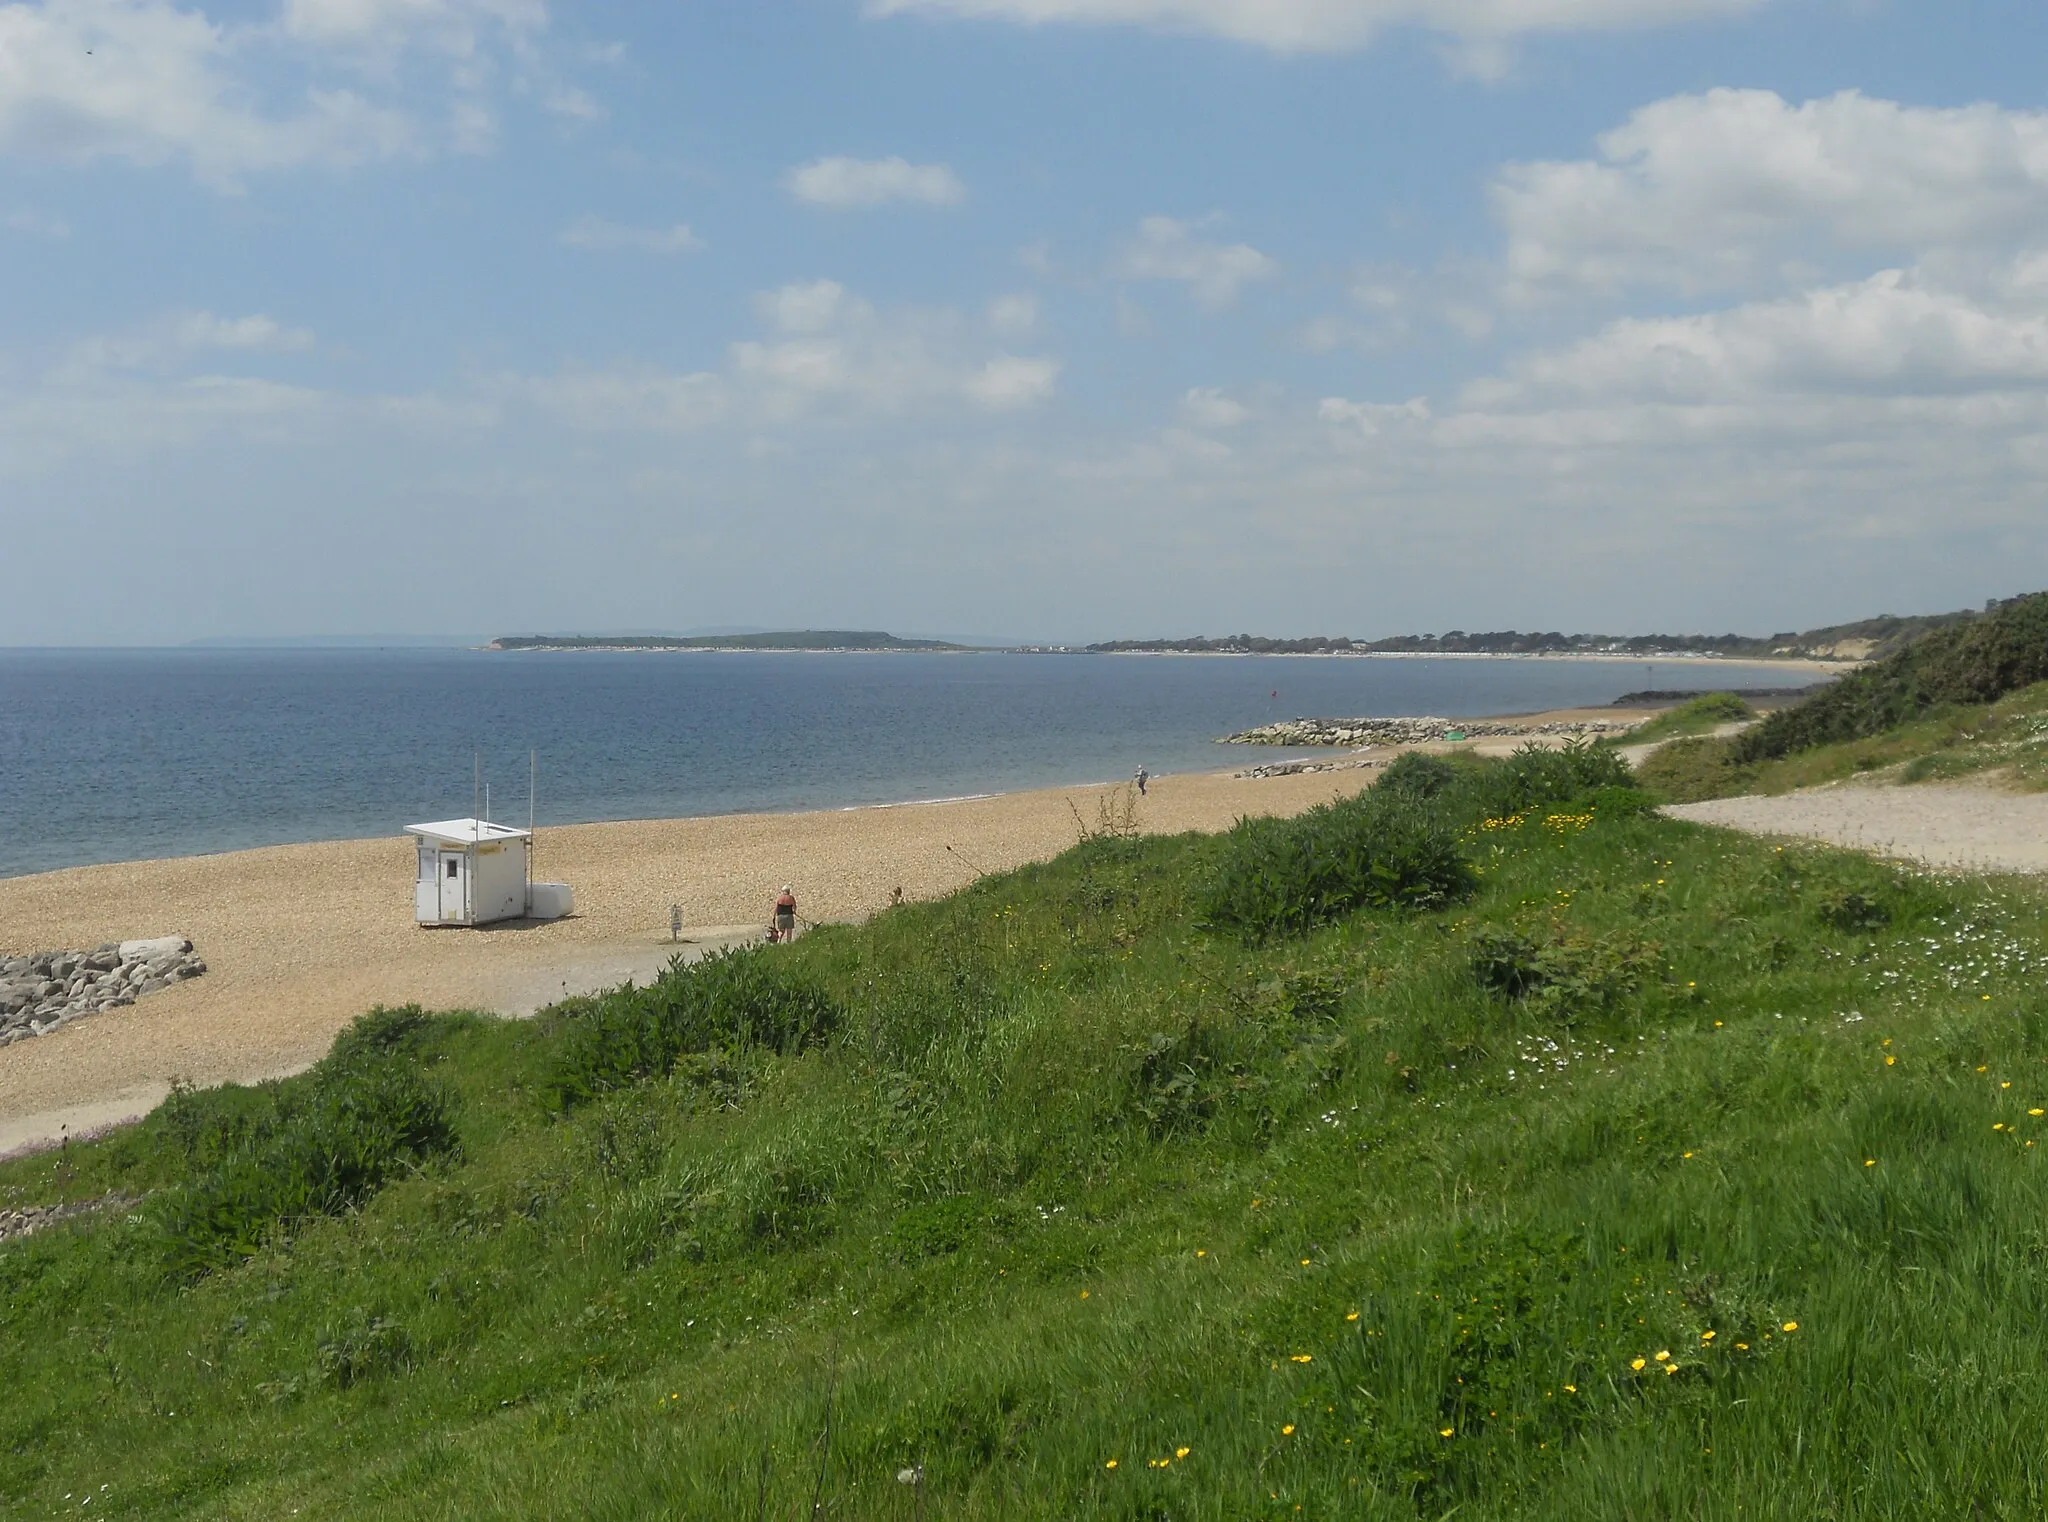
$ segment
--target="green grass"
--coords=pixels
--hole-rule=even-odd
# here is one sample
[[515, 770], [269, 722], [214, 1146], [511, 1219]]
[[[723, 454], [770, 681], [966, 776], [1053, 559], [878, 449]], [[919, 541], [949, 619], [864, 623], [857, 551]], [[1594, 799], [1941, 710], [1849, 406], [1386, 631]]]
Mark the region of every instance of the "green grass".
[[1775, 759], [1743, 761], [1737, 737], [1677, 740], [1652, 753], [1638, 769], [1642, 785], [1665, 801], [1679, 802], [1749, 793], [1775, 794], [1867, 776], [1908, 783], [1995, 775], [2002, 785], [2030, 791], [2048, 789], [2048, 682], [2021, 689], [1996, 703], [1946, 706], [1876, 735], [1816, 746]]
[[1651, 741], [1661, 741], [1707, 734], [1721, 725], [1756, 718], [1755, 710], [1734, 693], [1718, 692], [1704, 694], [1687, 700], [1630, 731], [1618, 743], [1636, 744]]
[[[2031, 887], [1916, 876], [1840, 852], [1772, 846], [1640, 814], [1621, 791], [1482, 817], [1456, 776], [1440, 791], [1477, 879], [1461, 903], [1352, 909], [1303, 932], [1249, 940], [1195, 924], [1233, 848], [1227, 838], [1093, 839], [1054, 862], [752, 956], [760, 970], [693, 973], [519, 1023], [384, 1015], [322, 1074], [206, 1097], [105, 1141], [0, 1166], [0, 1204], [129, 1193], [143, 1202], [0, 1247], [0, 1505], [7, 1516], [510, 1518], [2022, 1517], [2048, 1512], [2048, 1274], [2048, 1052], [2047, 905]], [[177, 1208], [235, 1150], [180, 1138], [323, 1136], [333, 1119], [207, 1130], [194, 1117], [319, 1116], [341, 1069], [444, 1101], [455, 1144], [414, 1148], [360, 1194], [290, 1199], [226, 1266], [194, 1274], [165, 1251]], [[631, 1061], [602, 1060], [601, 1030], [633, 1045]]]

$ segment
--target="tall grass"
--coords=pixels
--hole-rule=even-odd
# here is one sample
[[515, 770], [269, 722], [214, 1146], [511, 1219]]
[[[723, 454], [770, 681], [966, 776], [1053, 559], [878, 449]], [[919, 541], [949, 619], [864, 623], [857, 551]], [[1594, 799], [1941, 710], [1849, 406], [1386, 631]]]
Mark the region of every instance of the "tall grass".
[[[154, 1211], [270, 1125], [230, 1111], [308, 1113], [331, 1073], [184, 1102], [122, 1137], [0, 1167], [0, 1200], [151, 1196], [0, 1249], [0, 1510], [155, 1517], [1259, 1518], [2026, 1517], [2048, 1512], [2042, 1220], [2048, 1219], [2048, 907], [2037, 888], [1915, 876], [1840, 852], [1776, 847], [1578, 800], [1615, 788], [1612, 773], [1579, 762], [1408, 768], [1405, 809], [1445, 808], [1476, 882], [1446, 907], [1363, 906], [1311, 927], [1252, 940], [1195, 926], [1225, 841], [1101, 838], [1059, 859], [724, 968], [527, 1023], [390, 1016], [344, 1041], [341, 1062], [437, 1088], [458, 1149], [411, 1156], [334, 1214], [305, 1212], [198, 1279], [166, 1279]], [[801, 1016], [728, 1039], [731, 1009], [827, 1007], [829, 1028]], [[594, 1066], [607, 1029], [633, 1057]], [[565, 1104], [563, 1072], [594, 1076]]]

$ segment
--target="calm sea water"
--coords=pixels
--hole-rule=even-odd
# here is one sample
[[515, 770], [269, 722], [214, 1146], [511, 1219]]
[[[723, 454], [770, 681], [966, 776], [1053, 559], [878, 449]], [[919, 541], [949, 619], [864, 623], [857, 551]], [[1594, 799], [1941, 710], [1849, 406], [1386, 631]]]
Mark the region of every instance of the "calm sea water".
[[1124, 777], [1142, 763], [1156, 773], [1216, 769], [1273, 755], [1214, 745], [1215, 736], [1284, 717], [1425, 714], [1460, 717], [1607, 702], [1628, 689], [1787, 685], [1799, 679], [1780, 668], [1719, 663], [861, 654], [503, 654], [450, 650], [0, 651], [0, 877], [87, 863], [394, 833], [407, 823], [470, 813], [473, 757], [480, 752], [497, 819], [525, 821], [528, 750], [539, 751], [538, 821], [546, 823], [852, 806]]

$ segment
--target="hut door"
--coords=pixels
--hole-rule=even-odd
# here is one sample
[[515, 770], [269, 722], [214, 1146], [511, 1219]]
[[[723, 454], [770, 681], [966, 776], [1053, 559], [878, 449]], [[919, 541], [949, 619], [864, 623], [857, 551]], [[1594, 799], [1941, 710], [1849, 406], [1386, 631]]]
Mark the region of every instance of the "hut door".
[[444, 921], [462, 922], [469, 918], [467, 897], [467, 865], [464, 853], [459, 851], [442, 851], [439, 858], [440, 906], [440, 918]]

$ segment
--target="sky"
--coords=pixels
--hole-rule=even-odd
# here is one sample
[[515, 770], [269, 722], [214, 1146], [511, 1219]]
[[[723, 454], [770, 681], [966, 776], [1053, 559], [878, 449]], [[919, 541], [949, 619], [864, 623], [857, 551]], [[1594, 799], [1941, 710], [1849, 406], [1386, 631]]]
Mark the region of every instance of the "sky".
[[1464, 629], [1772, 632], [1869, 615], [1962, 607], [2048, 585], [2048, 6], [2025, 0], [677, 0], [0, 0], [0, 645], [176, 643], [197, 638], [827, 627], [1038, 641], [1235, 632], [1372, 635]]

